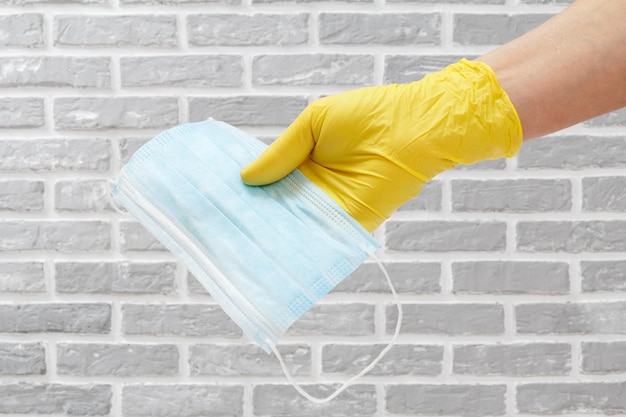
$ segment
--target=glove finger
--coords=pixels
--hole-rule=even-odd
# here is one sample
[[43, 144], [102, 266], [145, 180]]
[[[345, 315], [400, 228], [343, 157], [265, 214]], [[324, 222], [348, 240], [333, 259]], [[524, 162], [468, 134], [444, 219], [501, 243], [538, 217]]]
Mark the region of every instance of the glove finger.
[[244, 183], [248, 185], [264, 185], [272, 183], [281, 179], [290, 173], [304, 162], [315, 146], [311, 122], [312, 118], [312, 106], [308, 106], [284, 132], [254, 161], [241, 170], [240, 175]]

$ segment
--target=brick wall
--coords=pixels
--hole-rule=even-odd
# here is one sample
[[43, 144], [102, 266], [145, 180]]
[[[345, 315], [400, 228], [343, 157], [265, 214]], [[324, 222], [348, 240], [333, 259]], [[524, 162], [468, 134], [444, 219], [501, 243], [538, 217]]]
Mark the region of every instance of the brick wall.
[[[626, 414], [626, 407], [626, 181], [626, 110], [618, 111], [525, 145], [517, 158], [479, 163], [440, 175], [374, 234], [385, 246], [381, 253], [404, 303], [405, 319], [399, 343], [371, 373], [329, 405], [308, 404], [287, 384], [276, 360], [253, 346], [182, 266], [130, 217], [117, 214], [107, 202], [107, 181], [144, 141], [166, 127], [214, 116], [271, 142], [313, 98], [361, 86], [415, 80], [464, 56], [475, 57], [533, 28], [570, 3], [556, 0], [339, 1], [207, 0], [2, 0], [0, 7], [0, 415], [221, 416], [337, 416]], [[395, 326], [396, 312], [380, 272], [368, 262], [293, 326], [280, 348], [294, 374], [315, 394], [322, 395], [366, 365], [384, 346]]]

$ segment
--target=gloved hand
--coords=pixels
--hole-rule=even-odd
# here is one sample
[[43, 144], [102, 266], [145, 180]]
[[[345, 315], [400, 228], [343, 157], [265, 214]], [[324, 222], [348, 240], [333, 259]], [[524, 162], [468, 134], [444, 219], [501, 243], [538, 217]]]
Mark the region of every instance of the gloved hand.
[[322, 98], [312, 102], [264, 153], [241, 171], [241, 178], [247, 185], [265, 185], [280, 179], [296, 168], [329, 195], [368, 231], [373, 231], [401, 205], [418, 194], [426, 183], [436, 175], [459, 164], [470, 164], [482, 160], [514, 156], [522, 144], [522, 128], [515, 109], [490, 68], [485, 63], [462, 60], [414, 83], [363, 88]]

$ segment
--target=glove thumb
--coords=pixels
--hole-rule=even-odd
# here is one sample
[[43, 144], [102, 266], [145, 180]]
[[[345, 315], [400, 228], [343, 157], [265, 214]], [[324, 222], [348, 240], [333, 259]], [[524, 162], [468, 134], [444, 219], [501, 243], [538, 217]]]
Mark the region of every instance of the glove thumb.
[[284, 132], [255, 160], [241, 170], [240, 175], [245, 184], [254, 186], [270, 184], [281, 179], [294, 170], [304, 162], [315, 146], [311, 123], [312, 111], [309, 105]]

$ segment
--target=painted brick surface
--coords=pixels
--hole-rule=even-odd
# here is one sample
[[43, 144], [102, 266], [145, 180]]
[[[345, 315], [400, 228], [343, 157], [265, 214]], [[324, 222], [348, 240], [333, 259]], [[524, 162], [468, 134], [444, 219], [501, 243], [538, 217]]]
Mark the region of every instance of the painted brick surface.
[[[305, 401], [288, 383], [277, 359], [252, 343], [194, 277], [134, 217], [116, 212], [108, 197], [111, 180], [143, 144], [166, 127], [212, 118], [228, 121], [269, 144], [315, 99], [329, 94], [385, 83], [411, 83], [462, 58], [473, 59], [539, 25], [574, 1], [565, 0], [0, 0], [0, 211], [0, 414], [8, 416], [209, 417], [329, 417], [626, 415], [626, 198], [626, 109], [614, 111], [549, 136], [524, 143], [517, 157], [461, 165], [433, 179], [373, 234], [382, 247], [378, 252], [402, 303], [404, 318], [398, 342], [366, 377], [326, 405]], [[392, 338], [399, 314], [383, 272], [372, 258], [359, 267], [290, 328], [278, 348], [296, 379], [315, 396], [326, 396], [369, 364]]]
[[321, 44], [338, 45], [361, 45], [365, 44], [382, 45], [439, 45], [440, 39], [441, 15], [436, 13], [427, 14], [405, 13], [363, 14], [353, 13], [321, 13], [319, 35]]
[[26, 97], [24, 98], [0, 98], [0, 125], [4, 128], [34, 128], [44, 126], [45, 120], [45, 116], [44, 103], [43, 99], [32, 97]]
[[[283, 375], [280, 365], [275, 356], [269, 355], [256, 345], [245, 345], [239, 346], [210, 344], [191, 346], [189, 353], [190, 374], [197, 376], [279, 376]], [[292, 374], [300, 376], [310, 374], [311, 364], [311, 348], [303, 345], [285, 345], [278, 348]]]
[[187, 30], [190, 44], [196, 46], [210, 46], [214, 45], [225, 46], [242, 46], [246, 47], [264, 45], [297, 45], [307, 43], [308, 37], [309, 15], [305, 13], [287, 14], [270, 14], [266, 13], [250, 15], [244, 13], [240, 14], [216, 14], [190, 15], [187, 19]]
[[[382, 376], [403, 375], [438, 375], [442, 372], [443, 352], [443, 346], [395, 345], [371, 371], [370, 375]], [[359, 374], [363, 367], [377, 357], [386, 346], [382, 345], [341, 345], [337, 344], [324, 346], [322, 353], [322, 370], [326, 373], [339, 373], [349, 375]]]
[[99, 58], [65, 57], [25, 57], [19, 56], [0, 58], [0, 67], [2, 71], [0, 75], [0, 87], [51, 87], [106, 88], [110, 87], [111, 74], [110, 69], [110, 59], [105, 57]]
[[371, 85], [373, 81], [374, 57], [370, 55], [342, 55], [317, 54], [313, 55], [263, 55], [254, 57], [252, 63], [252, 82], [256, 85], [350, 85]]
[[65, 384], [25, 383], [0, 384], [0, 398], [4, 398], [0, 403], [0, 412], [7, 414], [23, 414], [27, 413], [44, 414], [58, 414], [100, 416], [107, 415], [111, 412], [111, 404], [112, 390], [110, 385], [97, 384], [85, 384], [73, 385]]
[[566, 343], [559, 344], [555, 343], [530, 343], [526, 344], [506, 345], [463, 345], [454, 347], [454, 357], [453, 372], [460, 374], [487, 375], [545, 376], [550, 375], [567, 375], [571, 369], [570, 363], [571, 357], [571, 346]]
[[44, 262], [2, 262], [0, 265], [0, 291], [7, 293], [15, 292], [19, 293], [40, 292], [45, 292], [46, 286], [44, 272]]
[[[504, 330], [504, 313], [503, 306], [498, 304], [468, 304], [459, 303], [455, 304], [403, 304], [404, 318], [401, 329], [401, 333], [418, 334], [470, 335], [501, 334]], [[397, 309], [395, 305], [386, 307], [386, 325], [387, 333], [392, 333], [396, 327], [397, 317]]]
[[56, 99], [54, 105], [54, 120], [57, 128], [69, 130], [116, 129], [127, 128], [132, 129], [163, 128], [178, 123], [178, 103], [175, 97], [119, 97], [113, 98], [91, 97], [65, 97]]
[[590, 292], [601, 291], [626, 291], [626, 261], [619, 261], [585, 261], [581, 262], [582, 290]]
[[212, 384], [202, 385], [198, 384], [176, 385], [133, 384], [124, 386], [122, 394], [123, 406], [122, 411], [124, 415], [143, 416], [168, 416], [175, 415], [183, 417], [189, 417], [201, 415], [208, 416], [241, 415], [243, 407], [243, 387], [231, 384], [217, 386]]
[[213, 98], [199, 97], [191, 97], [188, 101], [191, 121], [201, 121], [211, 117], [217, 120], [221, 120], [234, 125], [254, 125], [259, 126], [270, 125], [289, 125], [306, 106], [309, 102], [303, 97], [281, 96], [225, 96]]
[[0, 343], [0, 375], [39, 375], [46, 373], [45, 348], [41, 343]]
[[502, 415], [505, 411], [505, 399], [506, 387], [502, 385], [421, 385], [408, 384], [404, 385], [391, 385], [386, 387], [386, 411], [393, 414], [444, 415], [478, 416], [487, 415]]
[[0, 309], [3, 319], [0, 323], [0, 333], [61, 333], [92, 334], [109, 333], [111, 326], [111, 304], [99, 303], [60, 303], [38, 304], [33, 303], [25, 304], [8, 304], [2, 303]]
[[471, 293], [478, 294], [482, 293], [505, 294], [542, 294], [551, 295], [566, 294], [570, 291], [569, 266], [566, 262], [513, 262], [491, 261], [477, 261], [475, 262], [456, 262], [452, 263], [453, 285], [453, 292], [458, 293]]
[[179, 358], [179, 351], [175, 345], [167, 344], [160, 345], [120, 344], [119, 345], [90, 343], [62, 343], [57, 346], [57, 370], [61, 374], [88, 376], [97, 376], [110, 375], [123, 377], [132, 376], [165, 376], [178, 374]]
[[111, 166], [112, 153], [110, 141], [103, 139], [35, 139], [26, 141], [13, 139], [0, 141], [0, 171], [9, 172], [53, 172], [76, 171], [93, 171], [106, 172]]
[[498, 180], [486, 181], [458, 180], [452, 182], [452, 209], [458, 211], [479, 211], [483, 212], [498, 211], [522, 212], [535, 211], [565, 211], [571, 209], [571, 183], [566, 180]]
[[45, 43], [44, 34], [44, 18], [43, 14], [37, 13], [20, 13], [18, 14], [10, 14], [0, 16], [0, 45], [4, 47], [21, 47], [34, 48], [43, 47]]
[[[255, 387], [253, 391], [253, 415], [292, 415], [316, 417], [335, 415], [367, 416], [373, 414], [376, 410], [375, 386], [358, 384], [349, 388], [341, 394], [332, 402], [321, 405], [314, 404], [303, 398], [290, 385], [264, 385]], [[302, 387], [310, 394], [319, 398], [323, 398], [331, 394], [339, 385], [306, 385]]]
[[128, 87], [178, 86], [183, 87], [239, 87], [242, 83], [243, 68], [242, 57], [230, 55], [205, 55], [201, 56], [189, 55], [188, 56], [122, 57], [120, 61], [122, 86]]
[[44, 207], [44, 183], [40, 181], [33, 181], [17, 180], [15, 181], [4, 181], [0, 182], [0, 211], [41, 212]]
[[57, 291], [61, 293], [98, 293], [109, 294], [113, 293], [126, 294], [157, 294], [170, 295], [176, 293], [176, 262], [154, 262], [148, 263], [126, 262], [60, 262], [55, 265], [55, 286]]
[[54, 44], [58, 46], [95, 46], [138, 47], [169, 48], [177, 46], [176, 32], [177, 28], [175, 15], [127, 15], [107, 16], [61, 15], [54, 18]]

